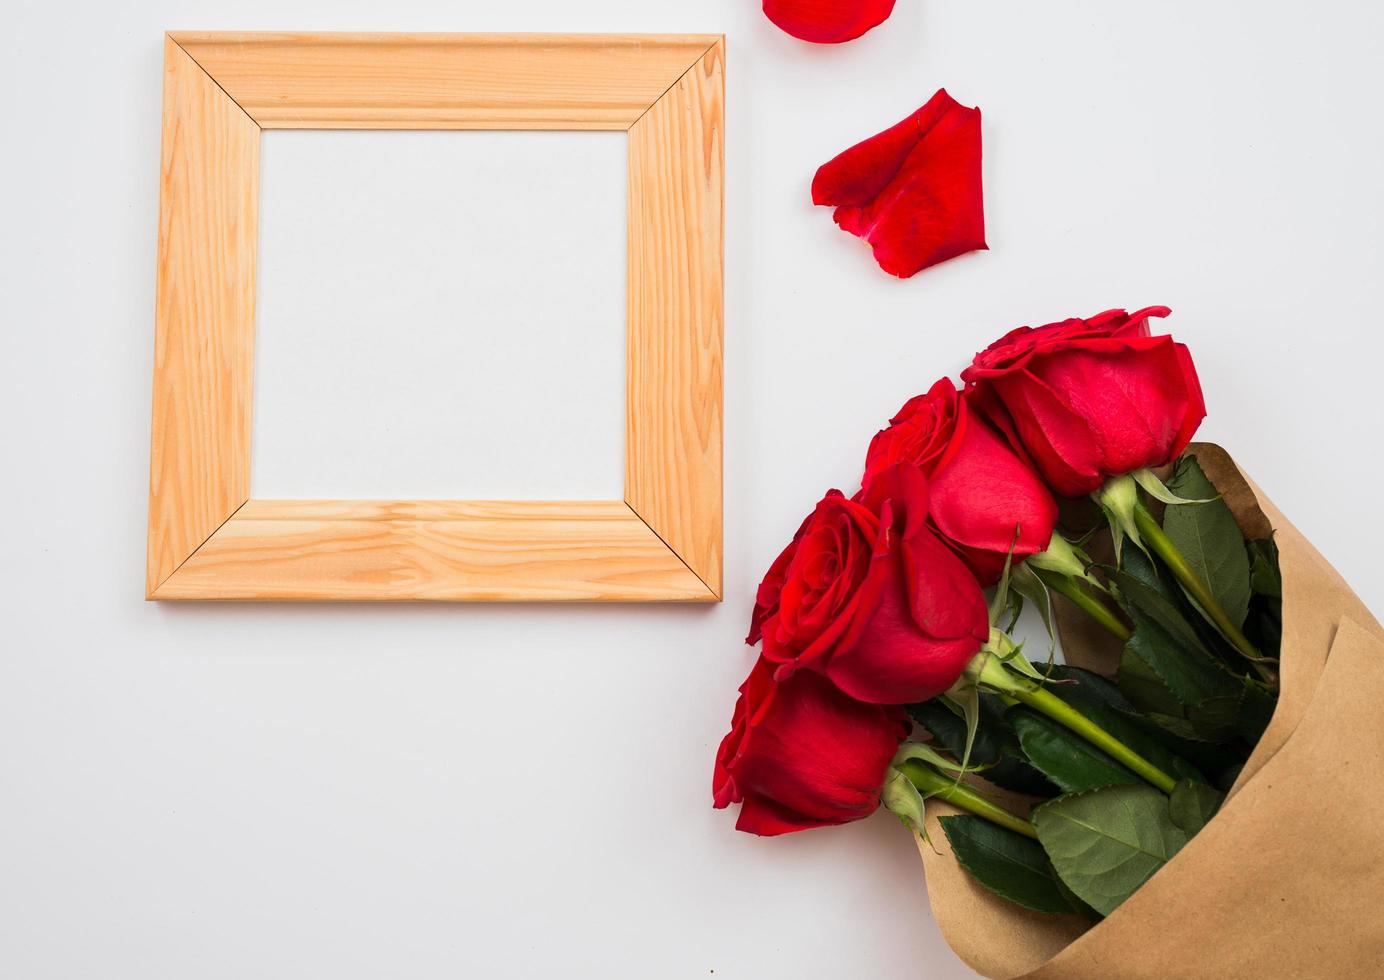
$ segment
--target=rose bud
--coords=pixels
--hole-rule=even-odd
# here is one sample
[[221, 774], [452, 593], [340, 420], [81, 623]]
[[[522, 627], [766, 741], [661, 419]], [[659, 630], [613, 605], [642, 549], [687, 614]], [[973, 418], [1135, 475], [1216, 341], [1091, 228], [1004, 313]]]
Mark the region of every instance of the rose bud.
[[863, 481], [867, 485], [879, 472], [901, 461], [919, 466], [929, 481], [929, 522], [963, 559], [984, 586], [997, 583], [1011, 554], [1013, 563], [1048, 549], [1057, 515], [1055, 500], [1036, 474], [1014, 453], [1000, 434], [970, 410], [949, 378], [937, 381], [927, 393], [910, 399], [869, 445]]
[[963, 562], [927, 527], [927, 480], [914, 465], [900, 464], [879, 472], [856, 500], [831, 490], [819, 503], [793, 548], [777, 592], [777, 609], [763, 622], [764, 657], [779, 665], [776, 677], [783, 681], [801, 667], [823, 673], [847, 695], [871, 703], [900, 704], [926, 700], [948, 689], [989, 635], [986, 603], [979, 584]]
[[799, 39], [817, 43], [839, 43], [857, 38], [887, 19], [893, 10], [896, 0], [763, 0], [763, 10], [768, 19], [785, 32]]
[[865, 704], [847, 697], [822, 676], [806, 671], [780, 682], [773, 679], [774, 665], [761, 657], [740, 689], [730, 729], [718, 750], [713, 779], [713, 798], [716, 809], [742, 802], [737, 829], [764, 837], [847, 822], [867, 816], [877, 808], [887, 770], [897, 748], [912, 728], [905, 711], [899, 707]]
[[1156, 305], [1130, 314], [1114, 309], [1087, 320], [1073, 319], [1036, 328], [1019, 327], [979, 354], [961, 376], [967, 383], [966, 399], [1007, 435], [1014, 447], [1026, 453], [1048, 484], [1061, 496], [1078, 497], [1095, 491], [1108, 478], [1172, 462], [1188, 444], [1206, 413], [1198, 377], [1187, 348], [1170, 337], [1149, 335], [1148, 318], [1168, 316], [1169, 308]]
[[835, 206], [834, 220], [844, 230], [868, 241], [882, 270], [905, 279], [926, 268], [969, 251], [986, 249], [981, 174], [980, 109], [963, 107], [940, 89], [927, 104], [902, 122], [844, 151], [819, 169], [812, 184], [813, 204]]

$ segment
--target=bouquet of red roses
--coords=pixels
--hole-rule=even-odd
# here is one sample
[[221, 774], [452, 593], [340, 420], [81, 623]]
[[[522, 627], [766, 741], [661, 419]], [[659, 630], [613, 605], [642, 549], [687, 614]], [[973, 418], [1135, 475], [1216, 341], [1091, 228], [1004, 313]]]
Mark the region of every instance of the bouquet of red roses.
[[[830, 491], [816, 506], [760, 584], [747, 643], [763, 643], [715, 762], [714, 805], [742, 804], [737, 828], [765, 836], [853, 821], [884, 805], [920, 834], [935, 914], [956, 951], [987, 975], [1260, 976], [1296, 961], [1312, 976], [1338, 975], [1322, 965], [1359, 965], [1360, 943], [1295, 945], [1264, 936], [1266, 925], [1287, 912], [1330, 920], [1323, 930], [1362, 935], [1358, 907], [1338, 900], [1322, 876], [1286, 877], [1281, 872], [1323, 861], [1322, 846], [1279, 855], [1290, 830], [1264, 818], [1293, 819], [1319, 774], [1287, 770], [1288, 798], [1265, 777], [1319, 698], [1336, 718], [1358, 708], [1334, 701], [1326, 657], [1352, 669], [1354, 689], [1384, 694], [1384, 656], [1362, 672], [1358, 647], [1384, 649], [1378, 624], [1295, 530], [1260, 499], [1219, 447], [1190, 444], [1206, 410], [1188, 348], [1148, 328], [1165, 307], [1016, 329], [989, 347], [962, 373], [963, 390], [945, 378], [908, 402], [868, 446], [859, 492]], [[1357, 881], [1384, 884], [1384, 821], [1368, 819], [1378, 808], [1340, 814], [1330, 854], [1368, 855], [1369, 871]], [[1323, 735], [1333, 765], [1377, 766], [1384, 742], [1371, 715], [1372, 734]], [[1048, 635], [1025, 644], [1013, 634], [1022, 607], [1036, 607]], [[1384, 928], [1376, 920], [1364, 956], [1384, 957]], [[1181, 876], [1197, 883], [1175, 901], [1159, 884]], [[1227, 827], [1232, 845], [1199, 846]], [[1336, 632], [1355, 645], [1340, 656], [1331, 644]]]

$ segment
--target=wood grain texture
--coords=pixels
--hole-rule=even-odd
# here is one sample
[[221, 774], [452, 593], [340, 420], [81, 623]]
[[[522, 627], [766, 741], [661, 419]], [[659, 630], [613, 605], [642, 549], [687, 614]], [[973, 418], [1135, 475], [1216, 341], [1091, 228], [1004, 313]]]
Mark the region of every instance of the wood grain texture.
[[264, 128], [513, 129], [628, 129], [718, 37], [710, 35], [393, 34], [310, 33], [176, 33], [171, 36]]
[[[167, 38], [147, 596], [157, 599], [719, 601], [721, 595], [723, 40], [716, 36], [180, 34]], [[254, 286], [260, 125], [307, 128], [629, 128], [629, 261], [626, 500], [604, 502], [248, 501]]]
[[722, 431], [724, 44], [719, 39], [629, 131], [629, 181], [626, 501], [719, 597], [722, 590]]
[[622, 501], [569, 502], [353, 501], [286, 501], [250, 500], [156, 591], [155, 598], [291, 600], [713, 601], [717, 598]]
[[260, 128], [175, 44], [166, 39], [156, 299], [156, 323], [146, 595], [156, 587], [237, 509], [249, 496], [250, 441]]

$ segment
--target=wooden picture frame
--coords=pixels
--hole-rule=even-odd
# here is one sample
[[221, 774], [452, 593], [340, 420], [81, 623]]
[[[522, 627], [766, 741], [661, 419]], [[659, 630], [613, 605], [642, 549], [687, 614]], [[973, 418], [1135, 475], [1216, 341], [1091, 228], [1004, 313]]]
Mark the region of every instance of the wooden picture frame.
[[[720, 601], [722, 589], [723, 36], [174, 33], [166, 35], [146, 597], [163, 600], [503, 600]], [[387, 501], [251, 499], [250, 450], [260, 132], [266, 128], [627, 130], [629, 139], [625, 499], [606, 501]]]

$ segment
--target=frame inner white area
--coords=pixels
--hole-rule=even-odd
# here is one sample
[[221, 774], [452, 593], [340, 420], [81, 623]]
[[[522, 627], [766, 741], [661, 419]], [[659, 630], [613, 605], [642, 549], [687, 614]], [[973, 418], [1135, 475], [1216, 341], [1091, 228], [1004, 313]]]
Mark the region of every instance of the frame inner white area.
[[262, 158], [252, 473], [252, 494], [259, 498], [611, 499], [623, 496], [627, 141], [625, 133], [265, 131]]

